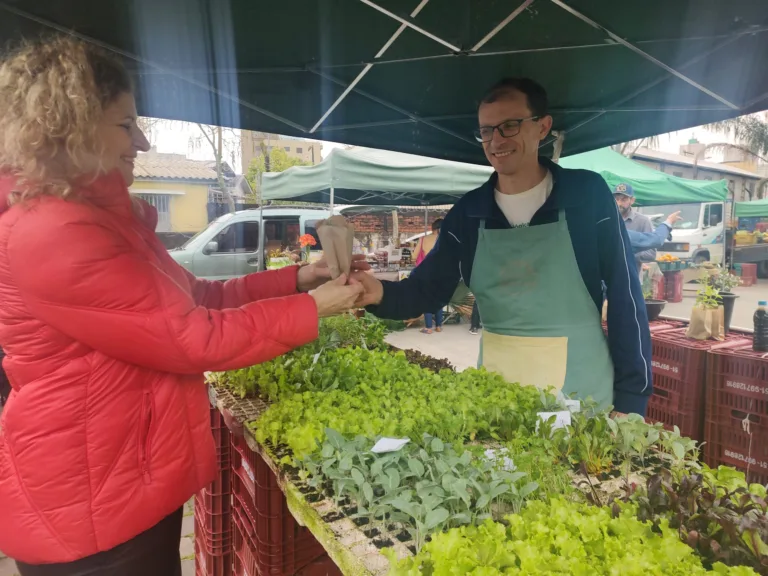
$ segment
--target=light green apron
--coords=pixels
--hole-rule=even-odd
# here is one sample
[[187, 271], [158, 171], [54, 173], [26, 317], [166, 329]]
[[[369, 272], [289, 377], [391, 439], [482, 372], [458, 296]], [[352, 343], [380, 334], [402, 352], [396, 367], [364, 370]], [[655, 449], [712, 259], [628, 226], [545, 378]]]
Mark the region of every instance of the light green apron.
[[506, 381], [545, 388], [550, 387], [581, 399], [592, 398], [602, 409], [611, 406], [613, 399], [614, 370], [601, 322], [601, 317], [583, 281], [573, 249], [564, 211], [560, 210], [556, 223], [509, 229], [485, 229], [485, 220], [481, 221], [470, 286], [476, 298], [484, 329], [478, 364], [503, 375]]

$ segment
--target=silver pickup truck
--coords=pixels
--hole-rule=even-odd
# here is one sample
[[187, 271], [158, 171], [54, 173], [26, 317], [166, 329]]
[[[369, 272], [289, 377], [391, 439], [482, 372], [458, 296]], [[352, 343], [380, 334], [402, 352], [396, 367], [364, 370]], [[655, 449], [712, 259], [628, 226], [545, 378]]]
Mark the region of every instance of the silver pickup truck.
[[321, 246], [315, 228], [318, 221], [330, 217], [331, 213], [327, 210], [308, 207], [271, 206], [263, 208], [264, 246], [260, 249], [260, 229], [262, 211], [257, 209], [241, 211], [221, 216], [179, 248], [170, 250], [169, 254], [182, 266], [198, 277], [213, 280], [224, 280], [264, 269], [264, 258], [274, 251], [299, 249], [299, 236], [311, 233], [318, 243], [311, 250], [320, 250]]

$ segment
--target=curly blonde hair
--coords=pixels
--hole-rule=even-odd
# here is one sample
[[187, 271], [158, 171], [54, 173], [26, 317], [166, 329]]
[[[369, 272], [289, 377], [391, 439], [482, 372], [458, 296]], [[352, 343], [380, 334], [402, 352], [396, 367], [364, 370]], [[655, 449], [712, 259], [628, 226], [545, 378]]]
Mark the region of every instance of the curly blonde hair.
[[132, 92], [131, 79], [122, 64], [102, 49], [67, 36], [59, 36], [45, 41], [25, 44], [0, 61], [0, 173], [8, 173], [17, 178], [18, 190], [13, 200], [23, 199], [42, 194], [50, 194], [65, 197], [70, 195], [73, 182], [85, 172], [80, 160], [86, 157], [99, 157], [101, 149], [95, 133], [104, 109], [123, 93]]

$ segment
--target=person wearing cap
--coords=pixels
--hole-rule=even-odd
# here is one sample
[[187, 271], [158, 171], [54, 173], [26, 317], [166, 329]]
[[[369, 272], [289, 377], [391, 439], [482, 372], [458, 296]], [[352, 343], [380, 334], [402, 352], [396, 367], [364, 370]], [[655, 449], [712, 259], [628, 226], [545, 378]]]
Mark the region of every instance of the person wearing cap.
[[[591, 171], [566, 169], [539, 155], [542, 143], [547, 142], [552, 124], [546, 90], [532, 79], [510, 78], [498, 82], [480, 99], [475, 137], [495, 171], [486, 183], [462, 196], [445, 217], [436, 245], [408, 278], [400, 282], [381, 281], [369, 274], [354, 274], [366, 291], [357, 303], [381, 318], [408, 319], [448, 304], [460, 282], [464, 282], [475, 296], [483, 326], [478, 364], [501, 375], [508, 382], [560, 391], [567, 396], [593, 400], [602, 410], [612, 405], [615, 412], [644, 414], [652, 388], [650, 328], [629, 238], [610, 188], [599, 174]], [[609, 301], [607, 338], [601, 327], [601, 313], [605, 296]]]
[[[626, 228], [628, 232], [653, 233], [654, 229], [650, 219], [646, 216], [636, 211], [633, 207], [636, 199], [634, 189], [630, 184], [624, 183], [620, 183], [613, 189], [613, 195]], [[635, 253], [635, 260], [637, 265], [638, 273], [642, 272], [642, 263], [655, 261], [656, 255], [656, 248]]]

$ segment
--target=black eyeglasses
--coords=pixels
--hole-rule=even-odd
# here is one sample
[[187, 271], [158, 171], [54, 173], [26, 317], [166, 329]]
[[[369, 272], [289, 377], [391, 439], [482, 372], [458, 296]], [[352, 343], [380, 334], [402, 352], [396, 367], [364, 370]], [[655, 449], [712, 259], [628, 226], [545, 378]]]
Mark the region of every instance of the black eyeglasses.
[[474, 131], [474, 136], [478, 142], [483, 143], [490, 142], [493, 138], [494, 131], [498, 130], [499, 134], [504, 138], [516, 136], [520, 131], [522, 123], [526, 121], [537, 121], [541, 118], [538, 115], [526, 118], [518, 119], [510, 119], [494, 126], [482, 126]]

